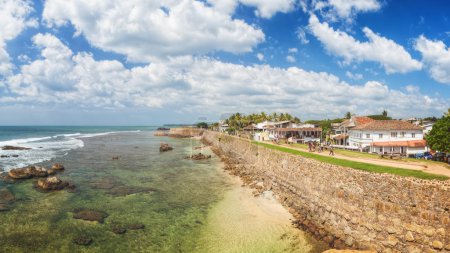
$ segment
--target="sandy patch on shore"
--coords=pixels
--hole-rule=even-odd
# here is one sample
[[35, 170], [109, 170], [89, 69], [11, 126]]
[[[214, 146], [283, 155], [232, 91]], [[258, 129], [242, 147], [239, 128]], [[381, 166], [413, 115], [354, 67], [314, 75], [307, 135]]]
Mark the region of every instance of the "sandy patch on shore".
[[199, 241], [198, 252], [301, 252], [305, 253], [310, 252], [321, 252], [327, 248], [323, 243], [318, 242], [302, 231], [292, 226], [291, 223], [292, 216], [274, 197], [271, 192], [266, 192], [260, 196], [254, 197], [251, 189], [245, 187], [241, 187], [242, 182], [239, 178], [230, 176], [224, 172], [224, 176], [229, 178], [231, 185], [231, 189], [225, 193], [223, 200], [213, 207], [209, 215], [206, 227]]

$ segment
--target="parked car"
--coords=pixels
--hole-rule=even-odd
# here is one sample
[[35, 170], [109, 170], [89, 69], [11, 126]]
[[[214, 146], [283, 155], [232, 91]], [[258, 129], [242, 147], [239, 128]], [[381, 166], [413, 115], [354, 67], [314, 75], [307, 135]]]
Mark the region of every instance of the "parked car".
[[442, 152], [439, 152], [435, 153], [432, 159], [432, 160], [437, 161], [439, 161], [444, 162], [446, 158], [446, 153]]
[[448, 165], [449, 163], [450, 165], [450, 153], [448, 153], [446, 157]]
[[417, 153], [414, 155], [413, 156], [414, 158], [419, 159], [424, 159], [429, 160], [433, 158], [433, 157], [430, 152], [425, 152], [423, 153]]

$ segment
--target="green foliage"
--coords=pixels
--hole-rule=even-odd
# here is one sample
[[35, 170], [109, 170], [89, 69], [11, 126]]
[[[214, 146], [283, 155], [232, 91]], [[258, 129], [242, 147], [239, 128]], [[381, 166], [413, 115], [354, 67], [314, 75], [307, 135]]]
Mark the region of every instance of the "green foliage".
[[196, 127], [199, 128], [207, 129], [208, 128], [208, 124], [205, 122], [200, 122], [196, 124]]
[[347, 112], [345, 115], [346, 120], [347, 119], [350, 119], [351, 117], [351, 112]]
[[253, 142], [254, 144], [268, 148], [292, 154], [297, 155], [327, 163], [355, 169], [378, 173], [386, 173], [393, 174], [401, 176], [410, 177], [414, 177], [424, 179], [430, 179], [445, 180], [449, 179], [448, 177], [439, 175], [431, 174], [416, 170], [411, 170], [379, 165], [365, 163], [346, 160], [333, 157], [329, 156], [324, 156], [308, 152], [297, 150], [292, 149], [287, 147], [272, 145], [272, 144], [257, 142]]
[[438, 119], [434, 116], [432, 117], [427, 117], [423, 119], [423, 121], [427, 121], [436, 122]]
[[429, 133], [426, 137], [426, 138], [428, 145], [431, 149], [443, 152], [450, 152], [450, 116], [446, 116], [436, 121], [436, 122], [433, 126], [432, 130]]
[[332, 128], [331, 125], [333, 123], [340, 123], [344, 121], [344, 119], [341, 119], [337, 118], [339, 119], [335, 119], [317, 120], [309, 120], [304, 123], [312, 124], [316, 125], [322, 128], [322, 139], [326, 139], [327, 138], [327, 134], [329, 131], [330, 133]]
[[387, 116], [387, 112], [386, 111], [386, 115], [368, 115], [367, 117], [371, 118], [375, 120], [392, 120], [392, 117]]
[[274, 112], [270, 114], [266, 114], [264, 111], [260, 113], [255, 113], [247, 115], [239, 113], [232, 114], [229, 118], [225, 120], [225, 123], [229, 125], [229, 127], [235, 130], [239, 130], [251, 124], [255, 124], [260, 123], [264, 121], [292, 121], [296, 123], [300, 123], [300, 119], [291, 115], [288, 113], [279, 113]]
[[383, 110], [382, 115], [383, 117], [387, 117], [388, 116], [388, 112], [385, 110]]

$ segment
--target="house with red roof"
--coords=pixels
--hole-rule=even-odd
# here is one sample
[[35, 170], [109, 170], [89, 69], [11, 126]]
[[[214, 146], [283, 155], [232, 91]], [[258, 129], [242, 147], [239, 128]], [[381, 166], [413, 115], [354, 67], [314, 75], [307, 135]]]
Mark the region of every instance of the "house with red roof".
[[398, 120], [373, 120], [364, 124], [360, 124], [352, 128], [348, 131], [349, 139], [349, 146], [353, 147], [362, 151], [367, 151], [373, 153], [390, 153], [413, 154], [427, 151], [426, 141], [424, 139], [422, 128], [406, 121]]
[[374, 120], [368, 117], [362, 116], [354, 116], [354, 115], [349, 119], [347, 119], [333, 127], [333, 135], [331, 135], [331, 139], [334, 144], [340, 146], [347, 148], [351, 148], [349, 141], [349, 131], [355, 127], [374, 121]]

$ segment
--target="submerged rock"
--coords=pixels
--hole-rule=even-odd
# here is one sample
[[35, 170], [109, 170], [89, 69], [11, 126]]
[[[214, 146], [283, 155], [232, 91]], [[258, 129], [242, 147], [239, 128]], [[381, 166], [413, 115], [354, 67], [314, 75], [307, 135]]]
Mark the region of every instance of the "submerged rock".
[[4, 147], [3, 145], [2, 150], [30, 150], [31, 148], [22, 147], [16, 146], [11, 146], [7, 145], [5, 146]]
[[118, 180], [117, 178], [113, 177], [104, 177], [106, 178], [97, 179], [91, 182], [90, 184], [92, 188], [97, 189], [101, 189], [106, 191], [106, 193], [115, 196], [124, 196], [132, 194], [140, 193], [145, 192], [151, 192], [155, 190], [151, 188], [140, 187], [130, 186], [125, 185]]
[[74, 213], [73, 218], [78, 219], [80, 219], [88, 221], [96, 221], [100, 223], [103, 223], [104, 219], [109, 216], [105, 212], [93, 210], [91, 209], [77, 209], [79, 210], [75, 210]]
[[0, 158], [9, 158], [11, 156], [5, 155], [0, 155]]
[[10, 208], [10, 204], [12, 204], [15, 200], [15, 196], [6, 188], [1, 188], [0, 191], [0, 212], [3, 211], [8, 211]]
[[160, 146], [159, 152], [160, 150], [160, 152], [164, 152], [168, 151], [173, 150], [173, 146], [172, 148], [169, 144], [165, 143], [161, 143]]
[[59, 163], [55, 163], [55, 165], [54, 163], [51, 169], [56, 171], [60, 170], [64, 170], [65, 169], [63, 165]]
[[91, 244], [93, 240], [90, 238], [86, 236], [82, 235], [83, 236], [79, 236], [73, 239], [73, 242], [78, 245], [82, 245], [86, 246]]
[[113, 155], [112, 160], [119, 160], [119, 156], [114, 156]]
[[141, 223], [134, 223], [129, 225], [128, 224], [128, 229], [133, 230], [137, 230], [146, 228], [145, 227], [145, 225]]
[[184, 157], [187, 159], [197, 160], [201, 160], [210, 159], [211, 157], [211, 155], [205, 155], [201, 153], [197, 153], [199, 154], [195, 154], [190, 156]]
[[122, 234], [126, 233], [127, 229], [121, 226], [114, 226], [112, 229], [113, 233], [118, 234]]
[[67, 182], [63, 181], [60, 179], [56, 177], [52, 177], [44, 179], [39, 179], [37, 182], [36, 187], [41, 190], [46, 191], [50, 191], [61, 190], [65, 188], [70, 186], [71, 185]]

